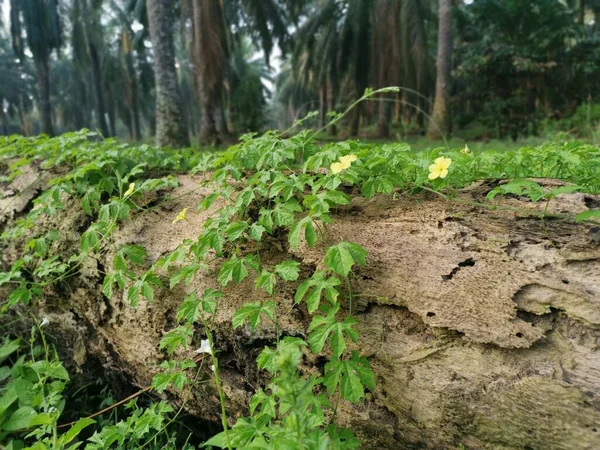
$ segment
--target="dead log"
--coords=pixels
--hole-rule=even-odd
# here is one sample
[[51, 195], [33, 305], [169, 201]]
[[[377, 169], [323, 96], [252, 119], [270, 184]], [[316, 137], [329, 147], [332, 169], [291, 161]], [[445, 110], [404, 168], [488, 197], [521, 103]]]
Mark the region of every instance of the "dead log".
[[[504, 200], [499, 209], [480, 204], [490, 187], [479, 185], [463, 191], [452, 202], [431, 194], [376, 197], [370, 201], [355, 197], [351, 205], [339, 209], [326, 233], [329, 244], [344, 240], [359, 243], [368, 251], [368, 264], [356, 271], [352, 281], [355, 317], [360, 321], [361, 337], [358, 347], [369, 359], [378, 379], [376, 389], [359, 405], [342, 404], [336, 421], [351, 428], [368, 448], [458, 449], [461, 444], [470, 449], [498, 449], [591, 450], [600, 448], [600, 255], [596, 227], [563, 218], [598, 204], [598, 198], [577, 194], [560, 196], [552, 201], [548, 211], [557, 215], [540, 220], [537, 206], [518, 198]], [[78, 275], [70, 280], [67, 289], [45, 291], [38, 313], [50, 317], [50, 329], [73, 366], [85, 371], [91, 359], [101, 361], [106, 371], [124, 374], [140, 387], [147, 386], [166, 355], [158, 349], [163, 334], [176, 326], [175, 312], [187, 291], [218, 287], [215, 273], [199, 273], [192, 285], [159, 290], [153, 303], [142, 302], [136, 310], [128, 306], [124, 292], [117, 291], [110, 300], [101, 295], [102, 274], [112, 266], [112, 251], [89, 259]], [[250, 279], [227, 289], [216, 319], [216, 343], [232, 420], [245, 415], [250, 394], [265, 380], [254, 361], [262, 348], [275, 340], [275, 330], [266, 326], [254, 334], [247, 329], [231, 330], [231, 316], [245, 302], [261, 298]], [[195, 239], [202, 232], [202, 224], [220, 205], [203, 214], [188, 214], [188, 221], [172, 225], [170, 220], [184, 207], [194, 208], [210, 190], [197, 188], [198, 178], [182, 176], [173, 197], [180, 199], [132, 216], [115, 234], [116, 248], [129, 243], [145, 246], [151, 263], [177, 247], [186, 238]], [[79, 232], [89, 221], [75, 201], [67, 209], [37, 224], [40, 229], [61, 229], [60, 251], [77, 252]], [[202, 419], [218, 423], [218, 398], [210, 382], [195, 390], [169, 394], [168, 398]], [[294, 286], [289, 284], [277, 299], [283, 311], [289, 311], [281, 320], [285, 335], [305, 336], [310, 317], [302, 307], [293, 307]], [[322, 248], [300, 247], [292, 256], [303, 264], [303, 274], [309, 276], [323, 258]], [[290, 257], [285, 239], [272, 238], [260, 254], [268, 265]], [[28, 201], [15, 201], [16, 208], [1, 220], [10, 223]], [[322, 360], [307, 357], [303, 370], [320, 370]], [[9, 264], [17, 249], [3, 247], [2, 265]], [[204, 330], [198, 326], [194, 340], [199, 342]], [[178, 356], [193, 356], [192, 348]]]

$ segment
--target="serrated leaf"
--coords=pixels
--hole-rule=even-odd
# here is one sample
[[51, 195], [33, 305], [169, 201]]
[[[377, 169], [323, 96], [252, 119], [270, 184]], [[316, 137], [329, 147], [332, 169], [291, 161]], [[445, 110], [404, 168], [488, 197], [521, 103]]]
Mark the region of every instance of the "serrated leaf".
[[330, 247], [327, 251], [325, 258], [325, 263], [328, 268], [338, 274], [344, 277], [347, 277], [351, 270], [354, 264], [363, 265], [366, 263], [367, 252], [358, 244], [346, 242], [342, 242], [334, 246]]
[[295, 302], [300, 303], [306, 294], [306, 302], [308, 311], [311, 314], [319, 308], [320, 303], [323, 293], [332, 305], [337, 303], [339, 292], [335, 287], [340, 285], [341, 281], [336, 276], [327, 277], [323, 271], [316, 271], [310, 279], [308, 279], [301, 283], [296, 292], [295, 297]]
[[179, 307], [177, 313], [177, 320], [180, 322], [186, 322], [190, 324], [194, 323], [198, 314], [200, 310], [201, 303], [201, 299], [197, 297], [196, 293], [192, 293], [186, 297], [183, 302]]
[[255, 288], [261, 288], [265, 290], [268, 294], [273, 295], [275, 284], [276, 286], [276, 278], [275, 274], [264, 269], [261, 273], [257, 278], [255, 282]]
[[92, 250], [98, 245], [99, 241], [99, 237], [96, 229], [93, 225], [85, 231], [82, 235], [80, 241], [80, 248], [83, 253], [87, 253]]
[[241, 237], [248, 227], [248, 223], [244, 221], [237, 221], [239, 222], [234, 222], [229, 225], [226, 229], [225, 233], [227, 234], [229, 241], [233, 242]]
[[311, 216], [307, 216], [296, 223], [292, 228], [289, 234], [288, 239], [291, 248], [295, 249], [299, 247], [302, 231], [306, 232], [305, 233], [305, 237], [308, 243], [312, 248], [316, 243], [316, 235], [313, 224], [313, 220]]
[[347, 347], [344, 334], [354, 341], [358, 340], [358, 333], [353, 328], [357, 321], [351, 317], [347, 317], [343, 322], [338, 322], [335, 317], [339, 309], [339, 304], [332, 307], [325, 308], [326, 316], [319, 315], [314, 317], [309, 327], [309, 336], [307, 341], [312, 351], [315, 353], [321, 352], [327, 340], [331, 337], [330, 341], [330, 345], [333, 355], [339, 358], [343, 353]]
[[245, 266], [245, 260], [241, 259], [234, 255], [222, 265], [218, 276], [218, 280], [221, 286], [227, 286], [234, 279], [238, 284], [245, 279], [248, 275], [248, 271]]
[[159, 349], [166, 349], [168, 354], [171, 355], [176, 348], [180, 346], [186, 349], [188, 344], [188, 340], [192, 335], [192, 331], [189, 325], [184, 325], [176, 328], [166, 333], [162, 338], [160, 342]]
[[258, 223], [253, 223], [248, 230], [248, 236], [252, 239], [256, 241], [261, 241], [262, 237], [262, 236], [266, 230], [266, 228]]
[[169, 285], [171, 289], [185, 279], [185, 284], [188, 285], [192, 282], [198, 270], [205, 268], [205, 266], [201, 264], [197, 263], [192, 263], [182, 267], [171, 276]]
[[294, 281], [298, 279], [299, 275], [299, 271], [300, 263], [296, 261], [289, 260], [281, 263], [275, 266], [275, 271], [283, 280], [288, 281]]
[[262, 314], [266, 315], [269, 319], [273, 320], [275, 310], [276, 306], [274, 302], [270, 301], [263, 303], [257, 301], [246, 304], [235, 313], [232, 319], [233, 328], [236, 329], [241, 326], [247, 321], [248, 321], [252, 329], [256, 329], [260, 323]]

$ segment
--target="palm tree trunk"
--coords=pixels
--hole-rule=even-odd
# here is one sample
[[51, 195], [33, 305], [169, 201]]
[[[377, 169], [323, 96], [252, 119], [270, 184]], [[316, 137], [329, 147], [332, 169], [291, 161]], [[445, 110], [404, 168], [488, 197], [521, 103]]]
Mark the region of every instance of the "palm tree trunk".
[[51, 137], [56, 136], [52, 122], [52, 114], [50, 100], [49, 60], [49, 55], [46, 53], [42, 53], [35, 61], [38, 85], [38, 100], [41, 128], [41, 132]]
[[389, 123], [390, 121], [390, 117], [389, 110], [390, 112], [389, 104], [386, 100], [386, 98], [382, 95], [379, 101], [378, 116], [378, 128], [377, 135], [381, 138], [385, 138], [389, 137], [390, 133]]
[[172, 23], [171, 0], [147, 0], [147, 6], [150, 31], [154, 54], [154, 67], [156, 82], [156, 141], [158, 146], [172, 147], [177, 148], [189, 146], [189, 139], [187, 127], [184, 118], [182, 103], [179, 91], [175, 62]]
[[88, 48], [90, 57], [92, 73], [92, 78], [96, 100], [96, 104], [98, 119], [98, 125], [103, 136], [107, 137], [111, 135], [106, 119], [106, 113], [104, 101], [104, 96], [100, 63], [100, 59], [95, 45], [91, 41], [88, 37]]
[[433, 112], [431, 121], [429, 125], [428, 137], [432, 139], [438, 139], [450, 133], [451, 127], [451, 115], [449, 102], [451, 81], [451, 75], [453, 44], [452, 29], [452, 0], [439, 0], [439, 22], [438, 43], [437, 66], [436, 92]]
[[351, 119], [349, 133], [350, 136], [354, 137], [358, 136], [359, 129], [360, 125], [361, 113], [361, 104], [357, 104], [359, 105], [356, 105], [351, 113]]
[[115, 103], [114, 96], [109, 86], [105, 89], [106, 94], [107, 104], [106, 103], [107, 109], [108, 122], [109, 132], [109, 136], [116, 136], [116, 108]]
[[328, 99], [327, 84], [323, 82], [319, 90], [319, 129], [325, 126], [327, 118], [327, 107], [328, 103], [327, 102]]
[[192, 50], [197, 79], [197, 85], [201, 115], [200, 142], [206, 144], [213, 144], [219, 141], [215, 120], [217, 105], [218, 88], [221, 80], [221, 55], [222, 51], [221, 44], [221, 26], [222, 18], [220, 8], [220, 2], [212, 1], [194, 1], [192, 17], [194, 35]]
[[0, 99], [0, 121], [2, 125], [2, 133], [3, 135], [7, 135], [9, 134], [8, 125], [8, 120], [3, 108], [2, 103], [2, 99]]
[[137, 83], [135, 78], [133, 78], [132, 83], [132, 113], [134, 129], [134, 139], [137, 141], [141, 140], [142, 137], [141, 132], [141, 128], [139, 110], [138, 100]]
[[[335, 110], [334, 87], [332, 80], [332, 76], [328, 78], [327, 87], [328, 94], [327, 97], [327, 109], [330, 113]], [[337, 136], [337, 128], [335, 124], [328, 126], [328, 136]]]

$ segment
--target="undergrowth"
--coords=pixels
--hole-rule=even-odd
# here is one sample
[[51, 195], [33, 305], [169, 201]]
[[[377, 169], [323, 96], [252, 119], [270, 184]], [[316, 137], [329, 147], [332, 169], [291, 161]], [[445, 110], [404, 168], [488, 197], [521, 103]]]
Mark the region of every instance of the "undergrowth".
[[[356, 268], [367, 263], [368, 255], [360, 245], [350, 242], [331, 242], [326, 226], [334, 221], [336, 208], [350, 204], [354, 196], [413, 194], [427, 189], [452, 202], [461, 188], [483, 180], [491, 185], [487, 206], [498, 207], [501, 196], [518, 196], [542, 203], [536, 212], [542, 219], [548, 215], [548, 203], [560, 193], [600, 193], [600, 149], [573, 141], [503, 152], [479, 152], [443, 147], [415, 154], [407, 144], [366, 145], [351, 141], [317, 145], [314, 131], [303, 131], [286, 139], [276, 132], [242, 136], [240, 143], [223, 152], [172, 151], [100, 139], [95, 133], [84, 131], [55, 138], [0, 137], [0, 160], [4, 185], [12, 181], [29, 165], [54, 174], [25, 216], [9, 221], [2, 234], [2, 247], [18, 249], [19, 257], [3, 267], [0, 277], [3, 313], [30, 306], [50, 288], [75, 278], [88, 260], [112, 251], [115, 256], [103, 277], [102, 292], [108, 299], [122, 290], [131, 307], [154, 300], [156, 288], [190, 284], [199, 273], [207, 273], [217, 279], [221, 288], [188, 292], [177, 312], [178, 325], [164, 335], [159, 346], [168, 355], [150, 386], [157, 393], [190, 389], [202, 373], [210, 375], [219, 400], [222, 431], [203, 445], [224, 448], [296, 449], [357, 448], [361, 445], [351, 432], [335, 425], [339, 402], [359, 403], [376, 385], [368, 360], [355, 350], [360, 337], [353, 314], [350, 277]], [[63, 391], [70, 378], [38, 325], [32, 331], [29, 352], [23, 352], [23, 339], [7, 338], [0, 349], [0, 443], [9, 449], [138, 448], [195, 448], [168, 431], [186, 404], [176, 411], [163, 401], [144, 408], [131, 401], [120, 419], [100, 424], [86, 416], [68, 427], [59, 427], [67, 403]], [[257, 293], [269, 300], [251, 299], [234, 314], [231, 327], [253, 333], [267, 324], [277, 331], [273, 345], [264, 347], [256, 362], [269, 381], [249, 401], [249, 416], [235, 421], [227, 414], [227, 400], [219, 370], [219, 342], [215, 342], [214, 321], [220, 303], [227, 300], [227, 286], [252, 278]], [[136, 244], [117, 247], [112, 236], [121, 223], [150, 208], [160, 208], [174, 199], [169, 194], [178, 184], [177, 174], [189, 173], [213, 191], [197, 205], [190, 205], [174, 217], [172, 226], [185, 219], [189, 209], [205, 210], [220, 202], [196, 239], [183, 241], [175, 251], [160, 258], [146, 270], [148, 259], [145, 248]], [[35, 224], [43, 217], [49, 217], [78, 203], [90, 221], [80, 236], [79, 250], [70, 254], [60, 251], [61, 234], [57, 228], [40, 234]], [[310, 274], [292, 255], [272, 266], [260, 257], [269, 237], [283, 236], [289, 248], [324, 246], [324, 259]], [[286, 313], [279, 301], [286, 283], [296, 283], [295, 308], [304, 307], [312, 318], [304, 339], [282, 335], [280, 320]], [[322, 373], [307, 374], [300, 368], [308, 352], [327, 358]], [[566, 184], [550, 190], [537, 182], [537, 178], [562, 179]], [[194, 360], [177, 357], [179, 349], [199, 346]], [[599, 220], [599, 210], [589, 210], [570, 220]], [[147, 197], [158, 191], [160, 201], [147, 203]], [[198, 331], [207, 339], [193, 343]], [[368, 91], [362, 100], [378, 92]]]

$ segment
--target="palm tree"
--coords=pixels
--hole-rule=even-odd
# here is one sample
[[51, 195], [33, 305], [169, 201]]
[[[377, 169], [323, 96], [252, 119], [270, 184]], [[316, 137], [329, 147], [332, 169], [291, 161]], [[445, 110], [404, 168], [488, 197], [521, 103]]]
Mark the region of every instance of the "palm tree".
[[306, 1], [278, 0], [233, 0], [189, 1], [184, 4], [184, 10], [189, 11], [192, 18], [193, 37], [191, 45], [191, 59], [194, 65], [196, 77], [196, 87], [201, 114], [200, 141], [206, 143], [218, 142], [218, 124], [226, 122], [222, 119], [225, 89], [222, 81], [228, 77], [229, 63], [236, 60], [229, 57], [237, 48], [243, 45], [244, 38], [249, 35], [253, 42], [262, 48], [267, 63], [276, 40], [283, 49], [288, 48], [289, 40], [288, 25], [292, 20], [290, 14], [285, 14], [285, 7], [289, 5], [288, 11], [297, 14]]
[[453, 44], [452, 29], [452, 0], [439, 0], [439, 20], [438, 43], [436, 91], [433, 113], [428, 132], [428, 137], [433, 139], [440, 138], [447, 135], [451, 129], [451, 115], [449, 101], [451, 84], [452, 80], [451, 76]]
[[49, 62], [52, 51], [60, 48], [62, 44], [61, 27], [57, 0], [11, 0], [11, 32], [13, 47], [18, 58], [23, 62], [27, 48], [31, 53], [34, 59], [38, 86], [38, 107], [40, 116], [42, 132], [50, 136], [55, 135], [52, 119], [52, 112], [50, 100], [50, 75]]
[[155, 58], [154, 67], [156, 83], [156, 145], [177, 148], [189, 146], [189, 138], [186, 124], [184, 119], [182, 103], [180, 95], [175, 64], [173, 33], [173, 13], [170, 0], [147, 0], [147, 10], [150, 33]]
[[92, 81], [94, 91], [97, 121], [100, 131], [105, 137], [114, 134], [114, 127], [110, 130], [106, 119], [107, 113], [105, 102], [105, 97], [102, 64], [102, 54], [104, 50], [103, 33], [103, 28], [100, 22], [102, 13], [102, 0], [78, 0], [73, 2], [72, 17], [72, 41], [74, 61], [82, 70], [91, 69]]
[[[305, 83], [304, 87], [319, 93], [320, 101], [321, 119], [345, 96], [349, 101], [361, 96], [365, 88], [371, 85], [378, 87], [398, 85], [427, 95], [429, 90], [431, 58], [429, 54], [426, 24], [429, 9], [428, 0], [320, 0], [307, 15], [307, 19], [294, 36], [296, 44], [292, 62], [292, 72], [295, 78]], [[380, 135], [387, 136], [390, 112], [389, 103], [381, 99], [378, 126]], [[351, 117], [350, 134], [357, 135], [361, 112], [358, 107]], [[411, 94], [404, 97], [406, 101], [413, 104], [419, 109], [423, 109], [420, 98]]]
[[215, 123], [215, 116], [221, 92], [224, 62], [224, 20], [222, 6], [220, 1], [192, 1], [193, 40], [191, 46], [197, 81], [197, 87], [201, 112], [200, 142], [206, 144], [215, 144], [218, 140], [218, 135]]

